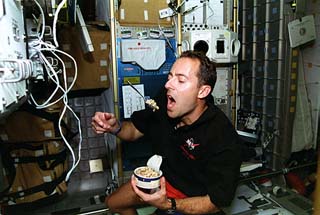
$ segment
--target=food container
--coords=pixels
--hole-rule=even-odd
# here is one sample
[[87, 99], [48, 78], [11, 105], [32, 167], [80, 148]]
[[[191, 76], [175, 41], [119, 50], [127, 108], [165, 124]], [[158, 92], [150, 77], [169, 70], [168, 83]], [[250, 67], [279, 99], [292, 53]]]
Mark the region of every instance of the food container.
[[162, 175], [162, 171], [161, 170], [157, 171], [147, 166], [141, 166], [143, 167], [139, 167], [134, 170], [134, 174], [137, 184], [136, 182], [137, 187], [142, 188], [143, 191], [155, 189], [159, 187], [160, 187], [160, 179]]

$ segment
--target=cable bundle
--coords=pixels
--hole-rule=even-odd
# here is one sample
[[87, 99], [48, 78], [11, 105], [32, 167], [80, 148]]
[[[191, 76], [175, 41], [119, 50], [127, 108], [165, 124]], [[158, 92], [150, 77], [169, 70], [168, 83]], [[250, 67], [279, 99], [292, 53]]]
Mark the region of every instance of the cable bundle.
[[[53, 43], [43, 41], [46, 26], [45, 25], [45, 16], [40, 4], [35, 0], [34, 1], [39, 9], [41, 13], [41, 17], [42, 29], [40, 34], [37, 39], [29, 42], [29, 49], [31, 54], [30, 59], [34, 61], [40, 61], [45, 71], [48, 78], [55, 86], [53, 91], [49, 97], [44, 101], [40, 103], [37, 101], [32, 93], [30, 94], [29, 103], [34, 104], [37, 109], [42, 109], [47, 108], [58, 103], [62, 101], [64, 105], [60, 114], [58, 122], [59, 131], [64, 142], [70, 151], [72, 158], [72, 166], [68, 172], [66, 176], [65, 180], [68, 181], [71, 174], [76, 167], [80, 161], [81, 155], [81, 151], [82, 137], [80, 120], [79, 118], [68, 104], [68, 94], [74, 85], [77, 78], [77, 63], [73, 57], [67, 53], [58, 49], [59, 45], [57, 41], [56, 32], [56, 28], [58, 19], [58, 15], [61, 9], [65, 4], [68, 1], [66, 0], [61, 1], [56, 10], [53, 21]], [[61, 126], [64, 118], [68, 111], [75, 117], [78, 123], [79, 138], [78, 149], [78, 155], [77, 160], [74, 152], [67, 139], [63, 134], [63, 130]], [[60, 56], [61, 54], [71, 59], [75, 69], [74, 77], [72, 81], [68, 87], [67, 80], [66, 67]], [[56, 65], [61, 65], [62, 68], [60, 68]], [[48, 57], [49, 53], [51, 57]], [[60, 79], [62, 79], [62, 84], [60, 80]]]

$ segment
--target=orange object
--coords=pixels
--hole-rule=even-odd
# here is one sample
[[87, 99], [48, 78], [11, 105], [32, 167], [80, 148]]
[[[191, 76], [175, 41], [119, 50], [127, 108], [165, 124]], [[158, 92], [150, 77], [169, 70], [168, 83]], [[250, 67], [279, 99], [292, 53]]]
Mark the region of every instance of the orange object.
[[290, 172], [289, 173], [285, 175], [287, 182], [288, 185], [299, 193], [299, 194], [304, 195], [306, 194], [306, 190], [305, 185], [303, 181], [297, 174]]

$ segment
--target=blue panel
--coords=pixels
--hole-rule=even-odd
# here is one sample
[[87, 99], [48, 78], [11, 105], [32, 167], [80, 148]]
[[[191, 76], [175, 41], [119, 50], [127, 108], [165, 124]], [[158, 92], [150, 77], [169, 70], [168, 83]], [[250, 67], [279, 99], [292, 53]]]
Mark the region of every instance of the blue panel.
[[[122, 86], [124, 85], [124, 79], [127, 77], [138, 77], [140, 80], [140, 84], [144, 84], [145, 96], [149, 96], [151, 99], [155, 96], [164, 85], [167, 79], [167, 76], [172, 66], [176, 59], [175, 55], [176, 49], [176, 39], [169, 39], [171, 46], [166, 43], [166, 60], [164, 64], [157, 70], [145, 70], [136, 64], [128, 63], [122, 63], [119, 57], [120, 55], [118, 53], [118, 60], [117, 58], [118, 68], [118, 73], [119, 95], [119, 109], [121, 118], [122, 120], [124, 116], [123, 109]], [[118, 46], [117, 50], [120, 50], [121, 39], [119, 37], [117, 40], [117, 46]]]
[[[119, 111], [121, 120], [125, 119], [124, 118], [123, 105], [122, 86], [124, 85], [124, 79], [129, 77], [138, 80], [140, 80], [139, 84], [144, 84], [144, 88], [145, 96], [149, 96], [150, 98], [154, 98], [159, 91], [164, 85], [167, 79], [167, 76], [172, 66], [176, 59], [175, 55], [176, 49], [176, 39], [169, 39], [171, 47], [166, 42], [166, 60], [164, 64], [157, 70], [151, 71], [147, 71], [143, 69], [137, 64], [126, 63], [122, 63], [120, 58], [117, 59], [118, 67], [119, 103]], [[151, 145], [148, 141], [143, 139], [139, 139], [133, 143], [122, 142], [123, 170], [131, 170], [138, 166], [145, 165], [146, 161], [152, 154]], [[121, 39], [117, 39], [117, 50], [120, 50]], [[120, 54], [116, 55], [120, 57]]]

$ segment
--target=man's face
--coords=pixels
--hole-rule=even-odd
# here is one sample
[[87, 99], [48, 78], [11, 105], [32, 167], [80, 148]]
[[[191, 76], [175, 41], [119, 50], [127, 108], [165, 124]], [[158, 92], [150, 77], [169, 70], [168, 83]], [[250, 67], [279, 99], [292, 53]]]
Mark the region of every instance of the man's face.
[[169, 117], [174, 118], [181, 117], [182, 119], [193, 120], [195, 117], [198, 118], [197, 111], [199, 99], [198, 96], [200, 88], [199, 87], [197, 74], [199, 69], [200, 64], [198, 60], [187, 58], [179, 58], [174, 64], [168, 76], [168, 80], [165, 85], [165, 87], [167, 90], [167, 113]]

